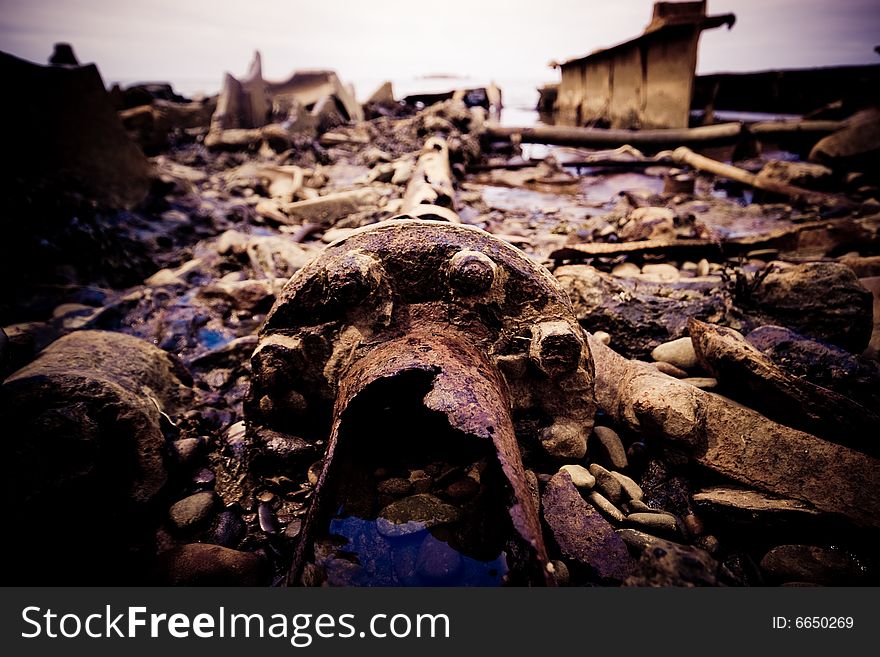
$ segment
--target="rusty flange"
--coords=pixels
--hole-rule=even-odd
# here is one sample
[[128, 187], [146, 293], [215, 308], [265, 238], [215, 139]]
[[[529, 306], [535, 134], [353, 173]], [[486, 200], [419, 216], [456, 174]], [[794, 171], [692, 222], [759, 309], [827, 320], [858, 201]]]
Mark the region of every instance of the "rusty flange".
[[[537, 562], [547, 563], [536, 507], [526, 487], [519, 445], [536, 438], [551, 457], [583, 458], [594, 412], [591, 357], [568, 298], [547, 271], [527, 258], [522, 252], [481, 230], [454, 224], [404, 219], [368, 226], [333, 244], [288, 282], [264, 324], [253, 360], [253, 384], [248, 416], [255, 437], [267, 444], [312, 430], [315, 436], [330, 436], [325, 464], [331, 464], [347, 406], [373, 382], [416, 370], [431, 373], [434, 384], [422, 402], [426, 408], [445, 414], [451, 428], [490, 443], [513, 492], [509, 512], [518, 533], [534, 549]], [[536, 427], [534, 436], [516, 435], [514, 424], [524, 417], [521, 426]], [[317, 500], [329, 472], [328, 465], [318, 483]]]

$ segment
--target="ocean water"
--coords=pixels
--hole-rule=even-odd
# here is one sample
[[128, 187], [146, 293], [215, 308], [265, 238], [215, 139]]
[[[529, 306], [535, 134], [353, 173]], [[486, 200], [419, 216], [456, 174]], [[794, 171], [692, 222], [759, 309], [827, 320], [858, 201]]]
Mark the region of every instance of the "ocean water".
[[[491, 81], [501, 88], [503, 107], [500, 119], [501, 125], [514, 126], [525, 126], [534, 125], [538, 120], [538, 114], [535, 109], [538, 99], [538, 88], [548, 82], [557, 81], [552, 77], [552, 72], [548, 72], [548, 76], [543, 79], [529, 78], [506, 78], [492, 79], [479, 77], [457, 76], [435, 76], [390, 78], [396, 99], [417, 93], [437, 93], [462, 88], [473, 88], [487, 86]], [[184, 78], [168, 80], [176, 92], [187, 97], [196, 97], [218, 93], [222, 82], [222, 75], [218, 74], [215, 78]], [[361, 101], [366, 100], [387, 78], [368, 78], [347, 80], [343, 78], [343, 83], [350, 83], [354, 86], [356, 97]], [[107, 85], [119, 84], [124, 87], [132, 84], [154, 80], [124, 79], [112, 79], [106, 81]]]

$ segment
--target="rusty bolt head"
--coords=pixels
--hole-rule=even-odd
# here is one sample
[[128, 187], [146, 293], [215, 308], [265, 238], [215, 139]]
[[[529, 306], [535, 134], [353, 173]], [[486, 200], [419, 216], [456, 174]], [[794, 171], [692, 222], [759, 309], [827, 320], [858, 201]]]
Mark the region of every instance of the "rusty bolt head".
[[379, 286], [381, 279], [381, 266], [376, 259], [367, 253], [355, 251], [347, 254], [327, 270], [327, 293], [328, 299], [347, 304], [356, 304], [363, 300]]
[[532, 338], [529, 351], [529, 356], [538, 368], [553, 379], [570, 374], [577, 370], [582, 357], [583, 343], [579, 335], [580, 331], [564, 321], [548, 321], [540, 323], [533, 327]]
[[496, 274], [496, 265], [491, 258], [480, 252], [468, 250], [463, 250], [458, 252], [451, 258], [449, 276], [451, 285], [460, 295], [469, 296], [480, 294], [484, 294], [490, 290], [494, 282]]

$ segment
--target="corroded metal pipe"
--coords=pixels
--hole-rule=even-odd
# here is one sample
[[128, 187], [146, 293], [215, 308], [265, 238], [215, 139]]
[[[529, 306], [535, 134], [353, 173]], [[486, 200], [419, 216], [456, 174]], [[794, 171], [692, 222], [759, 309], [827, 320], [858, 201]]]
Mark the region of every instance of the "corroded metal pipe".
[[521, 445], [539, 444], [552, 457], [583, 458], [595, 411], [590, 354], [568, 299], [550, 274], [516, 249], [482, 231], [461, 225], [403, 219], [366, 227], [333, 244], [291, 279], [265, 322], [253, 360], [254, 378], [248, 416], [257, 441], [291, 434], [297, 424], [318, 426], [330, 436], [323, 472], [316, 487], [316, 501], [308, 516], [293, 575], [302, 562], [334, 469], [334, 458], [348, 433], [343, 431], [347, 410], [373, 383], [420, 371], [430, 378], [430, 388], [420, 403], [428, 410], [442, 414], [451, 429], [489, 446], [504, 475], [510, 492], [508, 510], [515, 531], [529, 547], [545, 578], [547, 558], [535, 504], [527, 486], [521, 458]]

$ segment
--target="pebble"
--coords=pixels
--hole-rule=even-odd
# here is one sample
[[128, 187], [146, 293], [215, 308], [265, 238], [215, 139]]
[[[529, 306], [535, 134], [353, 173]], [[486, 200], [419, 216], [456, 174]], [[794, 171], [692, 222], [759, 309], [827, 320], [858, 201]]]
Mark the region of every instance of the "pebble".
[[634, 480], [627, 476], [616, 471], [612, 471], [611, 474], [620, 484], [624, 494], [629, 500], [642, 501], [644, 494], [641, 488]]
[[307, 479], [309, 483], [312, 487], [316, 486], [321, 473], [323, 469], [323, 460], [314, 462], [308, 469], [307, 474]]
[[607, 470], [601, 466], [594, 463], [589, 466], [589, 471], [596, 479], [597, 486], [607, 499], [616, 504], [620, 502], [622, 495], [622, 488], [620, 482]]
[[658, 540], [658, 538], [645, 532], [630, 528], [622, 528], [615, 531], [625, 543], [628, 547], [636, 552], [640, 552]]
[[258, 509], [258, 518], [260, 529], [264, 532], [271, 534], [278, 533], [279, 529], [280, 529], [271, 506], [265, 503], [260, 503]]
[[697, 276], [704, 277], [709, 275], [710, 269], [708, 260], [704, 258], [700, 260], [697, 264], [696, 268]]
[[649, 513], [639, 512], [631, 514], [626, 517], [626, 521], [643, 529], [665, 533], [675, 533], [677, 530], [677, 521], [674, 515], [663, 513]]
[[287, 526], [284, 531], [284, 536], [289, 539], [295, 540], [300, 536], [302, 529], [302, 519], [296, 518], [290, 522]]
[[641, 271], [639, 267], [633, 263], [626, 262], [615, 266], [611, 271], [612, 276], [629, 278], [630, 277], [637, 277], [640, 275]]
[[623, 513], [607, 499], [599, 493], [594, 491], [588, 497], [591, 504], [598, 510], [615, 522], [621, 523], [625, 521], [625, 517]]
[[400, 478], [391, 478], [381, 481], [377, 486], [377, 490], [380, 494], [389, 495], [395, 497], [401, 497], [409, 494], [411, 487], [411, 482], [406, 479]]
[[193, 477], [193, 483], [200, 488], [208, 488], [214, 485], [215, 479], [215, 475], [213, 471], [207, 468], [202, 468], [197, 471]]
[[548, 563], [548, 569], [552, 574], [558, 586], [567, 586], [570, 581], [570, 573], [567, 565], [562, 560], [553, 560]]
[[655, 361], [653, 364], [660, 372], [679, 379], [683, 379], [689, 376], [687, 372], [669, 363], [662, 361]]
[[609, 333], [599, 330], [592, 333], [593, 338], [602, 344], [606, 345], [610, 345], [611, 341], [611, 336]]
[[382, 509], [377, 520], [377, 528], [380, 534], [387, 537], [393, 537], [409, 535], [439, 525], [453, 522], [459, 519], [460, 513], [458, 509], [429, 494], [417, 494], [394, 502]]
[[631, 513], [664, 513], [664, 511], [653, 508], [647, 505], [643, 500], [639, 499], [631, 499], [628, 503], [629, 508], [631, 509]]
[[182, 530], [187, 529], [199, 524], [207, 519], [213, 510], [216, 499], [213, 492], [206, 491], [194, 494], [177, 502], [170, 508], [169, 513], [170, 520], [176, 528]]
[[579, 465], [571, 464], [560, 467], [560, 472], [568, 472], [573, 484], [578, 488], [590, 490], [596, 485], [596, 479], [587, 469]]
[[184, 465], [192, 463], [197, 455], [201, 443], [198, 438], [185, 438], [174, 441], [173, 446], [176, 458], [179, 464]]
[[685, 528], [690, 536], [694, 537], [698, 537], [703, 534], [704, 528], [702, 522], [695, 514], [691, 513], [683, 518]]
[[612, 429], [602, 426], [594, 426], [593, 433], [598, 440], [604, 453], [613, 467], [619, 469], [623, 469], [627, 467], [628, 463], [625, 449], [619, 435]]
[[710, 554], [713, 555], [717, 554], [720, 547], [720, 543], [716, 537], [712, 535], [705, 535], [698, 538], [695, 544], [699, 547], [705, 550]]
[[665, 263], [658, 264], [647, 264], [642, 267], [641, 272], [643, 278], [647, 278], [659, 282], [673, 282], [678, 281], [680, 277], [680, 273], [676, 267]]
[[653, 349], [650, 356], [656, 361], [661, 361], [669, 363], [684, 370], [691, 370], [697, 367], [699, 363], [690, 337], [684, 337], [679, 339], [664, 343]]
[[718, 383], [717, 379], [710, 377], [688, 377], [680, 379], [681, 381], [701, 389], [713, 389], [717, 387]]
[[465, 501], [475, 496], [480, 491], [480, 485], [473, 479], [469, 477], [464, 477], [449, 485], [446, 489], [446, 493], [449, 498], [455, 501]]

